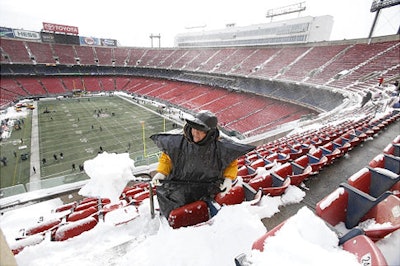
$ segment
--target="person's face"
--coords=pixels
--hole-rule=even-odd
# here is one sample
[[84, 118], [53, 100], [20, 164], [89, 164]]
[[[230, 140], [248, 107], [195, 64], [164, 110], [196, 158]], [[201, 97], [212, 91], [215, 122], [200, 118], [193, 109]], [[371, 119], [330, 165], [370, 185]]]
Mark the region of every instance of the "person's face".
[[193, 141], [196, 143], [201, 141], [202, 140], [206, 137], [206, 132], [204, 131], [198, 130], [194, 128], [192, 128], [191, 131], [193, 137]]

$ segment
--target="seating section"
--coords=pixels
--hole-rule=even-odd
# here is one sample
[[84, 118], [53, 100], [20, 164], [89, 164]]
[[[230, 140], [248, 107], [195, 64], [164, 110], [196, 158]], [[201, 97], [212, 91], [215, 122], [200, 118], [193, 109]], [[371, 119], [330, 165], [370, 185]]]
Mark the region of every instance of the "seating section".
[[[366, 235], [374, 241], [377, 241], [389, 234], [400, 228], [400, 217], [395, 213], [400, 203], [399, 193], [400, 181], [399, 171], [400, 165], [400, 157], [382, 154], [373, 159], [369, 164], [370, 166], [363, 168], [350, 177], [347, 183], [343, 183], [333, 192], [317, 203], [316, 212], [320, 217], [333, 226], [344, 223], [347, 229], [351, 229], [357, 226], [363, 229]], [[395, 170], [384, 163], [376, 165], [377, 162], [386, 156], [390, 156], [396, 166]], [[397, 145], [399, 137], [396, 137], [391, 144]], [[369, 221], [380, 225], [379, 226], [373, 225]], [[374, 165], [377, 167], [370, 167]]]
[[56, 95], [62, 94], [60, 95], [62, 95], [66, 93], [67, 92], [64, 87], [60, 78], [58, 77], [48, 77], [44, 78], [39, 78], [39, 79], [43, 86], [49, 94]]
[[53, 44], [54, 53], [58, 59], [58, 63], [60, 64], [71, 65], [76, 65], [76, 57], [75, 53], [74, 46], [69, 45]]
[[26, 77], [18, 77], [16, 80], [16, 81], [19, 85], [22, 88], [30, 94], [28, 95], [47, 95], [48, 93], [43, 86], [39, 83], [38, 79], [34, 78]]
[[94, 55], [94, 51], [92, 47], [84, 46], [74, 46], [77, 54], [77, 58], [79, 59], [79, 64], [82, 65], [96, 65], [96, 61]]
[[[400, 64], [400, 60], [397, 55], [400, 50], [400, 43], [393, 41], [374, 42], [369, 44], [363, 43], [285, 46], [281, 47], [250, 47], [171, 49], [111, 47], [94, 47], [74, 45], [65, 45], [5, 39], [1, 40], [2, 65], [21, 64], [21, 74], [40, 73], [50, 73], [56, 75], [73, 72], [79, 73], [79, 69], [60, 68], [49, 68], [44, 65], [74, 66], [83, 65], [94, 67], [91, 74], [102, 74], [97, 76], [70, 77], [66, 76], [33, 78], [21, 77], [16, 90], [25, 90], [28, 95], [50, 95], [67, 93], [77, 89], [95, 92], [121, 90], [155, 98], [194, 111], [201, 109], [210, 109], [216, 113], [227, 130], [237, 131], [249, 136], [264, 132], [313, 112], [309, 109], [261, 97], [235, 93], [222, 89], [201, 85], [142, 78], [123, 77], [130, 71], [120, 69], [116, 70], [109, 66], [121, 66], [147, 68], [159, 68], [190, 71], [207, 74], [206, 83], [209, 74], [238, 75], [266, 79], [273, 79], [304, 82], [319, 85], [323, 84], [334, 87], [363, 90], [376, 83], [376, 73], [386, 71], [386, 75], [396, 77]], [[276, 89], [266, 92], [271, 97], [299, 100], [312, 106], [316, 105], [330, 109], [331, 100], [322, 98], [318, 93], [300, 94], [294, 87], [288, 95], [288, 89]], [[24, 95], [24, 91], [2, 89], [9, 99], [16, 99]], [[332, 147], [320, 147], [331, 161], [337, 151]], [[340, 139], [335, 145], [349, 145]], [[4, 73], [12, 74], [12, 70], [5, 67]]]
[[152, 67], [224, 74], [229, 74], [296, 81], [300, 81], [318, 85], [323, 84], [339, 88], [348, 87], [363, 89], [376, 85], [377, 75], [384, 73], [388, 80], [397, 76], [400, 65], [399, 53], [400, 49], [399, 41], [388, 41], [369, 43], [358, 43], [306, 46], [269, 47], [241, 48], [224, 48], [158, 49], [115, 47], [95, 47], [72, 45], [49, 44], [37, 42], [2, 39], [1, 46], [2, 64], [16, 63], [31, 64], [77, 64], [77, 58], [80, 65], [119, 66], [131, 66]]
[[99, 47], [95, 47], [94, 50], [96, 55], [95, 58], [97, 59], [96, 63], [103, 66], [111, 66], [114, 60], [112, 52], [113, 51], [112, 48]]
[[299, 60], [292, 64], [288, 70], [284, 73], [283, 73], [282, 77], [292, 80], [299, 81], [306, 80], [319, 72], [325, 63], [333, 59], [341, 53], [349, 45], [330, 45], [328, 46], [316, 46], [311, 49]]
[[223, 65], [223, 61], [227, 59], [236, 49], [237, 48], [227, 48], [223, 49], [220, 49], [216, 50], [214, 54], [205, 62], [203, 62], [198, 70], [200, 71], [209, 72], [219, 72], [218, 69]]
[[27, 91], [18, 84], [15, 79], [11, 78], [1, 78], [0, 81], [0, 85], [2, 94], [1, 94], [3, 97], [3, 92], [6, 93], [11, 93], [11, 95], [14, 95], [20, 97], [25, 97], [29, 95], [29, 92]]
[[62, 77], [62, 81], [66, 89], [72, 92], [76, 90], [84, 90], [85, 88], [81, 78], [79, 77]]
[[54, 64], [56, 63], [50, 44], [46, 43], [34, 42], [26, 42], [26, 44], [31, 52], [31, 58], [38, 64]]
[[[360, 144], [400, 119], [400, 113], [393, 112], [378, 120], [371, 118], [364, 118], [352, 121], [347, 121], [334, 125], [330, 125], [319, 129], [283, 137], [256, 147], [254, 150], [239, 158], [238, 171], [238, 175], [255, 189], [263, 189], [265, 192], [268, 187], [280, 187], [287, 178], [290, 184], [299, 186], [305, 180], [309, 177], [317, 174], [322, 168], [331, 164], [347, 154], [356, 146]], [[372, 191], [374, 196], [381, 193], [389, 188], [396, 188], [399, 192], [400, 184], [399, 180], [400, 158], [396, 157], [391, 154], [386, 154], [372, 160], [369, 167], [377, 169], [373, 170], [368, 170], [374, 173], [367, 176], [368, 180], [363, 180], [357, 187], [366, 193]], [[400, 138], [398, 136], [391, 146], [385, 149], [386, 152], [393, 152], [395, 155], [395, 148]], [[361, 128], [365, 128], [364, 132], [358, 131]], [[273, 180], [275, 180], [279, 186], [273, 184]], [[381, 177], [385, 176], [385, 182]], [[374, 127], [376, 130], [369, 130]]]
[[0, 46], [1, 44], [1, 63], [19, 63], [32, 64], [32, 61], [28, 52], [28, 51], [25, 46], [25, 42], [18, 40], [1, 39]]
[[199, 70], [206, 61], [210, 58], [217, 52], [217, 49], [207, 48], [203, 49], [200, 49], [195, 57], [192, 58], [186, 65], [185, 69], [195, 71]]
[[[400, 205], [399, 193], [400, 189], [400, 160], [398, 156], [400, 141], [400, 134], [378, 155], [370, 162], [368, 167], [362, 169], [349, 178], [347, 183], [342, 183], [339, 187], [316, 204], [316, 214], [326, 222], [338, 236], [339, 244], [343, 249], [356, 254], [361, 264], [367, 257], [370, 265], [387, 265], [385, 256], [374, 242], [384, 239], [392, 233], [400, 229], [400, 217], [397, 212]], [[331, 163], [342, 156], [353, 148], [392, 124], [400, 120], [400, 112], [394, 112], [380, 119], [368, 118], [343, 122], [336, 125], [329, 125], [316, 131], [304, 132], [281, 138], [259, 146], [239, 159], [238, 177], [254, 191], [261, 190], [264, 195], [275, 196], [282, 195], [287, 189], [289, 184], [298, 186], [310, 176], [315, 175], [322, 168], [328, 165], [327, 161], [320, 148], [329, 144], [337, 150], [339, 155]], [[286, 220], [265, 234], [254, 242], [252, 248], [263, 252], [266, 239], [275, 235], [285, 224]], [[247, 265], [246, 254], [242, 254], [235, 259], [236, 265]], [[344, 142], [349, 143], [348, 149], [342, 149]], [[343, 144], [338, 147], [332, 143]], [[282, 155], [287, 152], [287, 156]]]
[[82, 77], [82, 81], [83, 89], [86, 91], [97, 92], [102, 91], [102, 89], [100, 85], [100, 80], [96, 77]]
[[119, 47], [121, 48], [112, 48], [114, 55], [115, 66], [125, 66], [127, 63], [129, 58], [130, 50], [127, 48]]
[[251, 76], [262, 77], [266, 76], [269, 77], [274, 77], [282, 74], [286, 67], [290, 66], [292, 63], [297, 61], [299, 57], [300, 57], [311, 48], [307, 47], [286, 47], [288, 48], [283, 48], [271, 58], [268, 62], [264, 63], [262, 67], [257, 71], [252, 73]]
[[0, 102], [0, 106], [9, 106], [11, 103], [16, 101], [20, 99], [24, 99], [25, 97], [29, 96], [29, 93], [19, 86], [14, 79], [10, 78], [4, 78], [6, 79], [1, 78], [0, 81], [0, 95], [1, 93]]

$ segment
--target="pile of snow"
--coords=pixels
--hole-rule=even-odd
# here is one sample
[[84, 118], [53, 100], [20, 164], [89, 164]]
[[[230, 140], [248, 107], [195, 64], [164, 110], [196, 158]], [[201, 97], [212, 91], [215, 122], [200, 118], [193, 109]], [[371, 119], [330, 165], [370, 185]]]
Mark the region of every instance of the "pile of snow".
[[[145, 200], [138, 208], [138, 216], [129, 223], [116, 226], [114, 224], [101, 221], [91, 230], [62, 242], [50, 241], [49, 236], [39, 244], [24, 248], [16, 257], [19, 266], [64, 265], [168, 265], [214, 265], [223, 266], [234, 265], [234, 258], [243, 253], [248, 254], [255, 265], [357, 265], [355, 256], [342, 250], [337, 246], [338, 240], [336, 235], [317, 217], [308, 208], [303, 208], [285, 224], [275, 237], [269, 239], [265, 244], [265, 251], [261, 253], [251, 249], [253, 242], [273, 228], [265, 228], [261, 218], [271, 217], [279, 212], [279, 208], [286, 205], [301, 202], [306, 193], [296, 186], [290, 186], [283, 195], [275, 197], [263, 196], [258, 205], [252, 206], [247, 202], [237, 205], [223, 207], [210, 223], [200, 226], [172, 229], [164, 218], [157, 216], [152, 220], [150, 212], [150, 199]], [[91, 179], [90, 184], [82, 193], [100, 196], [113, 195], [120, 190], [119, 178], [125, 182], [131, 177], [128, 173], [133, 164], [122, 155], [105, 154], [97, 156], [95, 161], [85, 163], [85, 170], [90, 172]], [[34, 226], [38, 221], [52, 219], [58, 214], [51, 211], [63, 204], [59, 198], [48, 201], [8, 211], [1, 215], [0, 226], [10, 246], [16, 244], [15, 238], [22, 235], [21, 229]], [[400, 265], [400, 259], [398, 253], [399, 248], [400, 229], [377, 243], [388, 260], [389, 265]]]
[[11, 119], [18, 119], [23, 118], [28, 116], [30, 110], [26, 108], [22, 108], [20, 112], [19, 110], [18, 113], [14, 107], [8, 107], [4, 113], [3, 111], [0, 115], [0, 120]]
[[11, 135], [12, 129], [14, 125], [15, 120], [24, 118], [28, 116], [30, 110], [26, 108], [22, 108], [18, 113], [14, 107], [8, 107], [6, 110], [1, 112], [0, 115], [0, 121], [4, 122], [2, 121], [8, 119], [10, 120], [6, 124], [2, 125], [2, 132], [1, 137], [2, 139], [6, 139], [10, 137]]
[[250, 261], [255, 265], [267, 265], [263, 263], [268, 262], [268, 265], [344, 265], [350, 266], [353, 265], [359, 265], [357, 259], [353, 254], [341, 249], [338, 245], [339, 240], [337, 235], [333, 231], [329, 229], [323, 221], [312, 213], [307, 207], [302, 207], [297, 214], [288, 219], [281, 229], [272, 237], [267, 238], [264, 244], [264, 251], [253, 250], [251, 256]]
[[92, 159], [84, 162], [84, 169], [86, 173], [90, 178], [90, 181], [84, 186], [83, 186], [79, 192], [80, 195], [87, 197], [109, 198], [113, 204], [118, 201], [121, 194], [128, 182], [134, 178], [132, 172], [135, 168], [133, 160], [129, 158], [129, 153], [124, 153], [120, 154], [103, 152]]

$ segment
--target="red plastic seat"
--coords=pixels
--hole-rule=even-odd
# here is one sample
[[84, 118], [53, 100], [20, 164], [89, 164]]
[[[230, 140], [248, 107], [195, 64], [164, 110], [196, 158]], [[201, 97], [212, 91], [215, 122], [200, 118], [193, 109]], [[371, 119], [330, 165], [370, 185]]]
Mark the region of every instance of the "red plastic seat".
[[258, 191], [256, 190], [262, 189], [263, 193], [263, 195], [275, 196], [279, 196], [283, 194], [286, 190], [290, 184], [290, 178], [283, 179], [273, 173], [263, 176], [257, 176], [250, 180], [248, 184], [255, 190]]
[[400, 157], [392, 156], [388, 154], [380, 154], [375, 157], [369, 162], [369, 166], [373, 168], [383, 168], [388, 170], [394, 173], [399, 175], [400, 173]]
[[[364, 229], [367, 236], [370, 236], [375, 241], [384, 237], [388, 234], [400, 228], [400, 216], [396, 215], [397, 212], [400, 205], [400, 198], [386, 193], [379, 198], [375, 198], [347, 184], [342, 184], [342, 187], [337, 188], [337, 189], [317, 203], [316, 208], [316, 214], [333, 226], [335, 226], [342, 221], [349, 230], [361, 222], [374, 218], [376, 222], [382, 224], [387, 222], [391, 224], [384, 228], [372, 229]], [[355, 192], [361, 198], [355, 198], [353, 193]], [[353, 192], [350, 192], [347, 188], [351, 189]]]
[[315, 174], [316, 174], [327, 164], [328, 160], [328, 158], [327, 157], [322, 155], [322, 152], [319, 148], [319, 151], [321, 151], [321, 155], [319, 158], [311, 154], [307, 154], [302, 156], [295, 160], [295, 162], [305, 168], [307, 166], [311, 166], [312, 171], [311, 171], [310, 175]]
[[75, 211], [71, 213], [71, 214], [67, 216], [67, 221], [75, 221], [83, 219], [88, 217], [91, 216], [95, 217], [96, 221], [98, 218], [98, 211], [97, 207], [92, 206], [90, 207], [79, 211]]
[[342, 155], [341, 150], [334, 146], [332, 142], [330, 142], [320, 147], [324, 156], [326, 156], [328, 160], [327, 163], [328, 164], [332, 164], [334, 160]]
[[56, 218], [50, 220], [44, 221], [36, 225], [26, 229], [25, 232], [26, 235], [32, 235], [44, 232], [47, 230], [51, 230], [56, 227], [61, 223], [61, 219]]
[[237, 173], [237, 177], [241, 177], [242, 178], [244, 182], [249, 182], [252, 178], [256, 176], [256, 174], [257, 174], [255, 170], [249, 166], [244, 165], [239, 168]]
[[220, 205], [231, 205], [238, 204], [242, 203], [245, 199], [245, 193], [244, 188], [240, 185], [235, 185], [237, 186], [233, 186], [230, 191], [223, 196], [222, 197], [222, 193], [218, 193], [215, 198], [215, 201]]
[[365, 167], [360, 170], [348, 178], [348, 184], [374, 197], [378, 197], [386, 191], [398, 191], [400, 187], [400, 176], [393, 173], [393, 172], [380, 168], [369, 168]]
[[277, 175], [283, 179], [288, 178], [290, 178], [291, 182], [289, 183], [292, 185], [298, 186], [299, 185], [310, 175], [312, 171], [312, 167], [308, 165], [305, 167], [303, 167], [294, 162], [290, 162], [292, 163], [286, 163], [278, 167], [273, 173]]
[[[386, 260], [384, 256], [380, 250], [370, 238], [364, 235], [360, 234], [350, 238], [341, 245], [343, 249], [357, 256], [358, 262], [364, 265], [379, 266], [386, 266], [387, 264]], [[281, 223], [266, 233], [255, 241], [252, 246], [252, 250], [258, 250], [263, 253], [264, 249], [264, 244], [267, 238], [272, 237], [279, 231], [286, 222], [286, 220]]]
[[358, 262], [363, 265], [380, 266], [386, 266], [387, 262], [384, 256], [378, 247], [374, 243], [370, 238], [364, 235], [359, 235], [350, 239], [342, 244], [343, 249], [357, 256]]
[[76, 221], [67, 223], [60, 226], [55, 233], [54, 238], [55, 241], [63, 241], [68, 239], [79, 235], [86, 231], [88, 231], [92, 229], [97, 225], [98, 221], [93, 217], [86, 217], [86, 218]]
[[202, 201], [197, 201], [192, 203], [191, 203], [178, 208], [171, 211], [168, 218], [168, 221], [171, 227], [175, 229], [179, 228], [198, 224], [204, 222], [208, 221], [210, 217], [209, 214], [209, 210], [206, 202]]

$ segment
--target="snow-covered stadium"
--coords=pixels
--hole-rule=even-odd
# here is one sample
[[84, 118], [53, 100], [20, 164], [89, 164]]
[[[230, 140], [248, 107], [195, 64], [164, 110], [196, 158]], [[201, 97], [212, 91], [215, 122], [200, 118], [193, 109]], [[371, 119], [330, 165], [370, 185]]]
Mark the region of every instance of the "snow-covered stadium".
[[[266, 263], [286, 265], [316, 265], [321, 263], [363, 265], [399, 265], [400, 259], [398, 252], [400, 235], [400, 109], [399, 90], [400, 70], [400, 34], [335, 41], [328, 41], [333, 22], [330, 16], [306, 17], [245, 27], [230, 25], [226, 29], [176, 35], [175, 47], [135, 47], [119, 46], [117, 40], [80, 36], [73, 27], [44, 23], [41, 31], [16, 29], [9, 27], [0, 27], [2, 134], [8, 132], [11, 111], [20, 107], [26, 101], [32, 104], [32, 128], [28, 182], [1, 187], [0, 209], [1, 247], [1, 265], [69, 265], [77, 263], [85, 265], [210, 265], [262, 265]], [[149, 212], [154, 202], [149, 183], [131, 183], [123, 189], [119, 204], [111, 205], [104, 196], [92, 199], [82, 194], [82, 188], [92, 183], [87, 179], [47, 187], [41, 179], [44, 163], [38, 139], [37, 104], [50, 99], [90, 99], [99, 95], [114, 95], [136, 103], [149, 102], [164, 108], [158, 115], [178, 124], [182, 124], [182, 117], [206, 109], [216, 114], [224, 137], [257, 147], [239, 159], [237, 189], [219, 203], [223, 206], [217, 216], [203, 220], [195, 220], [173, 229]], [[6, 148], [7, 137], [2, 137], [1, 183], [5, 183]], [[133, 173], [153, 174], [157, 163], [151, 162], [135, 169]], [[248, 201], [241, 187], [263, 193], [258, 201]], [[109, 158], [111, 167], [128, 167], [119, 156]], [[371, 6], [376, 10], [398, 5], [400, 1], [386, 1], [387, 7]], [[286, 234], [283, 244], [271, 241]], [[320, 254], [309, 253], [307, 247], [315, 250], [321, 247]], [[118, 178], [118, 171], [107, 178]], [[103, 179], [96, 184], [111, 182]], [[303, 236], [299, 241], [295, 232]]]

